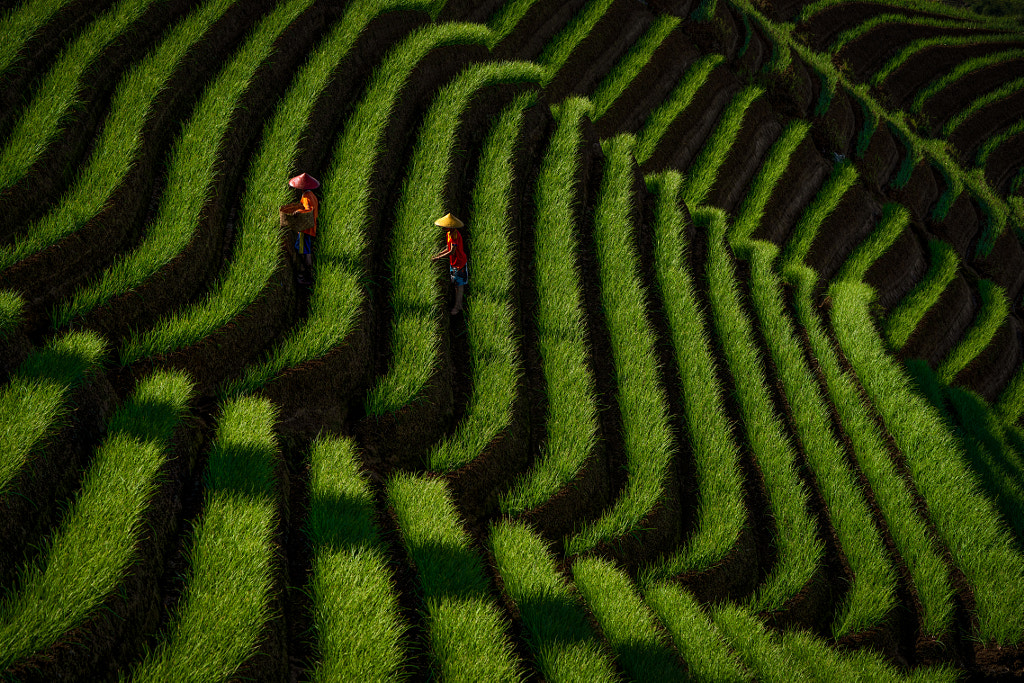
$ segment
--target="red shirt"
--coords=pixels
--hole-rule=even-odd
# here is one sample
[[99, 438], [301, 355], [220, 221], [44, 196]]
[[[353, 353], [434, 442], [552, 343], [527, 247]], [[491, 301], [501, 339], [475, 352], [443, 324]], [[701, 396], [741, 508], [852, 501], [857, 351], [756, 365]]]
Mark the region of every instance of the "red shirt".
[[464, 251], [461, 233], [457, 230], [449, 230], [446, 234], [446, 243], [449, 253], [450, 266], [457, 269], [463, 268], [467, 263], [468, 259]]

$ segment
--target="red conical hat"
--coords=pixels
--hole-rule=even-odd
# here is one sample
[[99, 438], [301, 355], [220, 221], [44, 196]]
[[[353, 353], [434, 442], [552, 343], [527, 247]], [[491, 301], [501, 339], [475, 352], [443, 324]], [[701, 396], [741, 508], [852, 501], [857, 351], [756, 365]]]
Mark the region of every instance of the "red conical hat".
[[311, 190], [316, 189], [321, 185], [316, 179], [304, 172], [303, 173], [289, 180], [289, 184], [292, 188], [303, 190]]

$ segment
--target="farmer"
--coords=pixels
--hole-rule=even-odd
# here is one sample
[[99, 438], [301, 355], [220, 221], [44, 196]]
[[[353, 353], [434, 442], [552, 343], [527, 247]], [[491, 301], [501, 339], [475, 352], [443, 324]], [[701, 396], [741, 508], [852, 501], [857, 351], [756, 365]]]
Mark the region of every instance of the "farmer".
[[468, 283], [468, 259], [464, 250], [462, 236], [458, 229], [465, 225], [450, 212], [443, 217], [435, 221], [435, 225], [446, 229], [446, 248], [433, 256], [431, 260], [437, 260], [447, 255], [449, 259], [450, 278], [456, 288], [455, 301], [450, 314], [454, 316], [461, 312], [464, 286]]
[[296, 252], [303, 257], [306, 271], [298, 276], [298, 284], [307, 285], [311, 284], [312, 272], [312, 256], [313, 242], [316, 235], [318, 216], [318, 200], [313, 191], [320, 186], [319, 181], [304, 172], [289, 180], [289, 186], [302, 192], [297, 202], [280, 206], [281, 224], [296, 230], [297, 234], [295, 245]]

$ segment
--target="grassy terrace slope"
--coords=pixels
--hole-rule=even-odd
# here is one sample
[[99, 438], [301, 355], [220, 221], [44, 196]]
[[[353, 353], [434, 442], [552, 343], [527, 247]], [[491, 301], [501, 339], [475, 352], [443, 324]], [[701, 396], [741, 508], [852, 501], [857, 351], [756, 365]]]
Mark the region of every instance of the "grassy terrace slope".
[[[0, 4], [0, 463], [0, 681], [566, 681], [1015, 680], [1024, 677], [1024, 32], [1016, 21], [927, 0], [14, 0]], [[287, 179], [304, 172], [320, 180], [317, 230], [309, 267], [277, 208], [296, 199]], [[454, 293], [435, 220], [449, 211], [462, 220], [469, 275], [462, 313], [451, 315]]]

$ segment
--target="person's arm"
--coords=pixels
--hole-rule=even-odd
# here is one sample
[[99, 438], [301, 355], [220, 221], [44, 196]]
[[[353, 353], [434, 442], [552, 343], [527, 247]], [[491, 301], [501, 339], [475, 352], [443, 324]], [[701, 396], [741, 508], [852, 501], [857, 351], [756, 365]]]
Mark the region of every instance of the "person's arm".
[[451, 252], [453, 247], [449, 243], [445, 249], [431, 257], [431, 260], [437, 260], [446, 256]]

